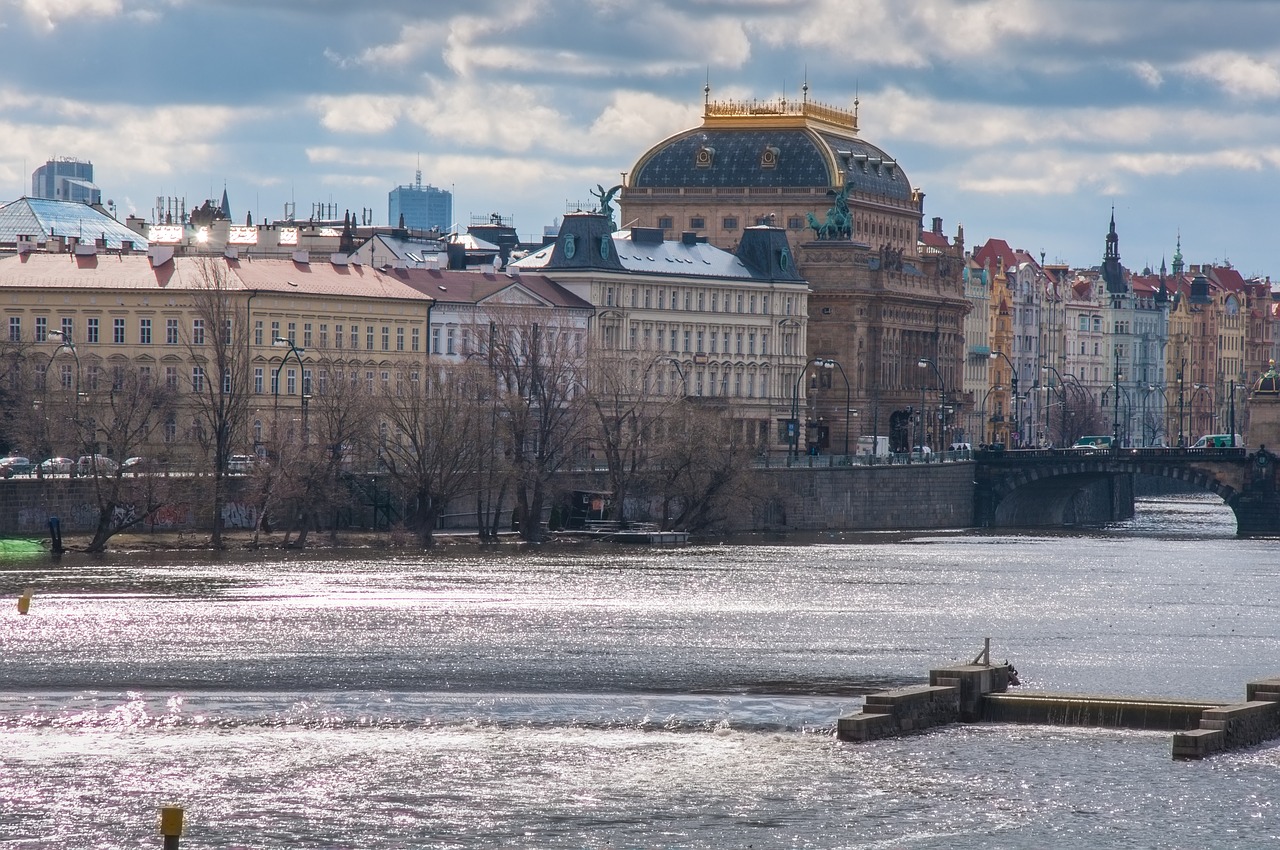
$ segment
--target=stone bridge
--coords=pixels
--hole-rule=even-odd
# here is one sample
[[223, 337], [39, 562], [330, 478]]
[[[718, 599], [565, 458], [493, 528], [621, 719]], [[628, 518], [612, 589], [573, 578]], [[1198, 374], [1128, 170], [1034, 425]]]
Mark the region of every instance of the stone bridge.
[[1257, 451], [1241, 448], [1208, 449], [1168, 448], [1133, 449], [984, 451], [977, 454], [975, 468], [975, 525], [987, 527], [1056, 526], [1121, 520], [1133, 516], [1133, 479], [1136, 474], [1172, 479], [1220, 496], [1236, 515], [1238, 537], [1280, 536], [1280, 496], [1277, 492], [1277, 456], [1261, 446]]

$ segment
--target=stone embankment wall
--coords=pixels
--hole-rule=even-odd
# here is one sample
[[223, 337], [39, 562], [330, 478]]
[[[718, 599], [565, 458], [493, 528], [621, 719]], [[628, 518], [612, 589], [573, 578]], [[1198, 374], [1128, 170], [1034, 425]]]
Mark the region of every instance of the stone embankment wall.
[[800, 468], [768, 470], [763, 473], [776, 494], [768, 515], [762, 518], [764, 526], [789, 530], [871, 530], [968, 528], [974, 524], [974, 478], [972, 462], [957, 463], [838, 467], [821, 469]]
[[[908, 530], [966, 528], [973, 525], [974, 482], [972, 462], [781, 468], [760, 470], [763, 492], [753, 501], [757, 508], [743, 511], [731, 531]], [[70, 478], [0, 480], [0, 535], [40, 535], [46, 533], [49, 516], [58, 516], [65, 534], [90, 532], [97, 522], [97, 504], [91, 480]], [[162, 508], [138, 530], [206, 529], [211, 525], [203, 510], [209, 500], [198, 485], [202, 479], [190, 479], [189, 494]], [[257, 509], [243, 497], [249, 479], [234, 477], [228, 479], [229, 496], [223, 519], [227, 528], [253, 528]], [[565, 475], [559, 483], [566, 490], [608, 488], [604, 475]], [[450, 516], [451, 524], [463, 529], [475, 525], [471, 497]]]
[[[58, 517], [63, 534], [90, 533], [96, 528], [99, 512], [94, 483], [90, 478], [18, 478], [0, 481], [0, 536], [47, 536], [49, 518]], [[135, 529], [139, 531], [172, 531], [210, 528], [211, 524], [207, 508], [208, 500], [196, 479], [176, 479], [184, 484], [181, 495], [155, 512]], [[228, 499], [223, 511], [224, 526], [228, 528], [254, 528], [257, 516], [256, 507], [246, 501], [243, 494], [247, 479], [227, 478]], [[116, 509], [122, 517], [127, 517], [135, 509], [127, 505]]]

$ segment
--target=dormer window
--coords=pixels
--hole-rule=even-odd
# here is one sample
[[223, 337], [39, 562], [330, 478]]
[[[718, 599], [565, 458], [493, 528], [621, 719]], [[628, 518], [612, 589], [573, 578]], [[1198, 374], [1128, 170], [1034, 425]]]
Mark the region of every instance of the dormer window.
[[701, 145], [696, 153], [695, 162], [696, 167], [701, 168], [709, 168], [714, 164], [715, 154], [715, 149], [707, 145]]
[[778, 162], [780, 151], [776, 146], [768, 145], [762, 150], [760, 163], [762, 168], [771, 169], [776, 167]]

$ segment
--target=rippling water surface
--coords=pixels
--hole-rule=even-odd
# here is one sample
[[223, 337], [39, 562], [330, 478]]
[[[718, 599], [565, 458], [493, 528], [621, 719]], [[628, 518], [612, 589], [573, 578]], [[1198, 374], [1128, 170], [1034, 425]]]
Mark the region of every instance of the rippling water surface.
[[984, 724], [856, 746], [833, 740], [834, 718], [859, 708], [867, 691], [925, 681], [929, 667], [973, 658], [987, 636], [1033, 688], [1241, 700], [1246, 680], [1280, 674], [1280, 562], [1273, 541], [1237, 541], [1230, 512], [1209, 499], [1144, 502], [1135, 521], [1092, 533], [832, 536], [798, 545], [724, 545], [661, 551], [597, 546], [477, 555], [212, 557], [133, 555], [10, 563], [0, 568], [0, 590], [11, 599], [28, 586], [37, 591], [29, 616], [0, 610], [0, 847], [152, 847], [157, 809], [173, 802], [187, 807], [186, 847], [587, 847], [1150, 847], [1273, 846], [1280, 842], [1280, 744], [1192, 763], [1171, 762], [1169, 734]]

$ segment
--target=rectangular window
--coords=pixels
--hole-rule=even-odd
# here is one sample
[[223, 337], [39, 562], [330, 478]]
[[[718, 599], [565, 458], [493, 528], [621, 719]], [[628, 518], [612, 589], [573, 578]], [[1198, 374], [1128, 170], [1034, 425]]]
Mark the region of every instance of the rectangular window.
[[21, 342], [21, 317], [15, 316], [11, 316], [9, 320], [9, 341], [14, 342]]
[[152, 320], [149, 318], [141, 318], [139, 322], [139, 344], [144, 345], [148, 345], [152, 344]]
[[167, 345], [177, 345], [179, 341], [178, 339], [179, 333], [179, 320], [175, 318], [166, 319], [166, 339], [165, 341]]
[[374, 342], [375, 330], [374, 326], [366, 326], [366, 350], [370, 351], [374, 350]]
[[416, 352], [420, 350], [420, 328], [414, 327], [412, 330], [411, 343], [412, 351]]
[[271, 344], [274, 344], [277, 339], [281, 338], [279, 321], [272, 321], [270, 326]]
[[262, 320], [255, 320], [254, 327], [254, 345], [259, 346], [264, 346], [264, 325]]
[[278, 396], [280, 380], [280, 368], [276, 368], [271, 370], [270, 393]]
[[148, 365], [143, 365], [138, 367], [139, 381], [143, 387], [150, 387], [152, 379], [152, 367]]
[[700, 216], [690, 217], [690, 229], [697, 230], [705, 229], [705, 218]]
[[769, 353], [769, 333], [766, 331], [761, 334], [761, 346], [760, 351], [761, 355], [767, 356]]
[[704, 353], [705, 331], [699, 330], [696, 337], [697, 343], [696, 353]]
[[193, 320], [191, 341], [193, 345], [201, 346], [205, 344], [205, 324], [203, 319], [197, 318]]
[[178, 366], [169, 365], [165, 367], [165, 384], [168, 389], [175, 391], [178, 389]]
[[120, 345], [125, 344], [126, 333], [125, 328], [126, 319], [122, 318], [115, 318], [113, 321], [113, 343]]
[[686, 329], [683, 334], [683, 348], [684, 352], [690, 352], [692, 343], [692, 332]]
[[223, 325], [223, 343], [226, 345], [231, 345], [232, 343], [233, 327], [231, 319], [225, 319]]
[[657, 227], [664, 230], [670, 230], [673, 226], [673, 218], [669, 216], [660, 216], [657, 220]]
[[302, 394], [309, 396], [312, 394], [312, 371], [309, 369], [303, 369], [302, 374]]
[[351, 324], [349, 332], [349, 336], [350, 348], [357, 351], [359, 347], [359, 329], [357, 324]]
[[286, 338], [290, 344], [296, 346], [297, 342], [296, 335], [296, 322], [287, 322], [287, 333]]
[[194, 392], [202, 392], [204, 387], [204, 380], [205, 376], [203, 367], [197, 366], [192, 367], [191, 385]]
[[222, 390], [224, 394], [229, 395], [232, 393], [232, 374], [229, 367], [225, 367], [223, 374], [223, 385]]
[[457, 329], [453, 327], [449, 327], [447, 330], [447, 353], [451, 355], [456, 354], [456, 335]]
[[171, 413], [166, 419], [163, 428], [164, 442], [170, 444], [176, 442], [177, 428], [176, 414]]
[[88, 373], [88, 386], [90, 390], [96, 391], [100, 388], [102, 366], [95, 364], [90, 366]]
[[396, 328], [396, 350], [403, 352], [405, 349], [405, 328], [401, 326]]
[[74, 385], [74, 369], [72, 364], [62, 364], [60, 368], [60, 381], [61, 389], [66, 390], [72, 389]]
[[441, 354], [440, 340], [441, 336], [439, 327], [433, 326], [431, 330], [431, 353], [437, 354]]
[[673, 354], [678, 351], [678, 342], [677, 338], [678, 332], [674, 327], [670, 332], [670, 350]]
[[318, 380], [318, 393], [323, 396], [326, 392], [328, 387], [328, 371], [323, 369], [319, 371]]
[[74, 342], [74, 321], [72, 317], [63, 317], [61, 320], [61, 331], [63, 342]]
[[736, 353], [740, 355], [743, 354], [743, 336], [744, 336], [742, 332], [736, 332]]
[[678, 309], [678, 291], [673, 289], [671, 292], [670, 307], [673, 311], [674, 310]]
[[264, 372], [263, 367], [254, 367], [254, 394], [262, 394], [264, 390]]
[[291, 366], [286, 372], [286, 393], [289, 395], [293, 395], [297, 393], [297, 370]]
[[748, 334], [748, 355], [755, 355], [756, 351], [756, 333], [753, 331]]
[[725, 216], [722, 221], [722, 229], [727, 230], [736, 230], [738, 227], [738, 218], [731, 216]]
[[313, 344], [312, 327], [312, 323], [304, 323], [303, 328], [303, 348], [307, 349], [311, 348]]
[[40, 316], [35, 317], [35, 342], [45, 342], [48, 338], [48, 317]]
[[381, 350], [386, 351], [390, 351], [390, 330], [388, 326], [382, 326], [381, 331]]
[[319, 346], [322, 351], [328, 348], [329, 333], [327, 324], [322, 323], [319, 327]]
[[375, 373], [371, 370], [365, 372], [366, 382], [366, 391], [371, 395], [374, 393], [374, 383]]
[[344, 329], [343, 325], [339, 324], [335, 326], [335, 347], [342, 350], [344, 342]]

